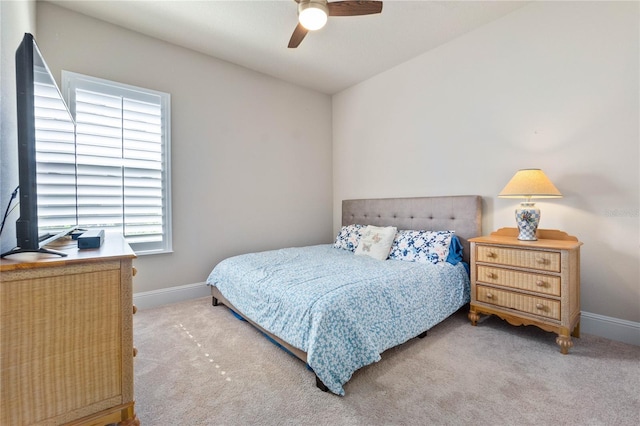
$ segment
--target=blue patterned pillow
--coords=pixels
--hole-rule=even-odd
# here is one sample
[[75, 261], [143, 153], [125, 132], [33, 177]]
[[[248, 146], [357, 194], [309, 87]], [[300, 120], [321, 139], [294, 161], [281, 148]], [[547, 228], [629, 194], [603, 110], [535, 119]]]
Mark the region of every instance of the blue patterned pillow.
[[455, 231], [437, 231], [415, 230], [401, 230], [396, 234], [389, 257], [391, 259], [435, 264], [446, 261], [449, 254], [449, 248]]
[[334, 246], [336, 248], [347, 250], [354, 252], [357, 247], [362, 235], [362, 232], [366, 226], [357, 224], [353, 224], [346, 226], [342, 226], [341, 230], [338, 234]]

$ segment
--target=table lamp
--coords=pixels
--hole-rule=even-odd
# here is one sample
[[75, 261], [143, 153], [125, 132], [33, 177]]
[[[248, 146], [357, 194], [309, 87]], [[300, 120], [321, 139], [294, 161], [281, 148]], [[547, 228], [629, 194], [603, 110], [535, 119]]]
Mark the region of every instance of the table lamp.
[[526, 198], [515, 211], [515, 216], [519, 231], [518, 239], [525, 241], [537, 241], [536, 234], [540, 218], [540, 211], [531, 200], [533, 198], [561, 198], [562, 195], [541, 169], [521, 169], [516, 173], [499, 194], [498, 197], [503, 198]]

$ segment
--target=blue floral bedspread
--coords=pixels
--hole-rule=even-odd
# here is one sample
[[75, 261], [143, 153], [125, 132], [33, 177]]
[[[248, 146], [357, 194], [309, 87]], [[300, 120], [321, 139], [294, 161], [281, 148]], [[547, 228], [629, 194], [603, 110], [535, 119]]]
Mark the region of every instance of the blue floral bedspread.
[[226, 259], [216, 266], [207, 279], [207, 283], [214, 286], [244, 315], [278, 337], [307, 353], [307, 362], [323, 383], [335, 394], [344, 395], [343, 386], [359, 368], [380, 360], [382, 351], [402, 343], [429, 329], [449, 316], [469, 301], [469, 278], [462, 264], [454, 265], [445, 262], [434, 265], [394, 260], [381, 261], [365, 256], [356, 256], [352, 252], [334, 248], [332, 244], [284, 249], [240, 255]]

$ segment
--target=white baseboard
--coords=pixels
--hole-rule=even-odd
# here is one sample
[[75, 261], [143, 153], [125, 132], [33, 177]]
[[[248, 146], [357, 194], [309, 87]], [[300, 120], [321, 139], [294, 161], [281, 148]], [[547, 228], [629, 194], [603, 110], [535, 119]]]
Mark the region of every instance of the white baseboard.
[[[582, 311], [581, 314], [581, 332], [598, 336], [622, 342], [640, 346], [640, 323], [620, 319]], [[179, 302], [211, 295], [210, 288], [203, 282], [138, 293], [134, 293], [133, 298], [134, 304], [140, 309], [146, 309], [168, 304]]]
[[146, 309], [183, 301], [212, 295], [209, 287], [205, 282], [172, 287], [144, 292], [133, 293], [133, 302], [138, 309]]
[[586, 333], [622, 342], [640, 346], [640, 323], [596, 314], [582, 311], [580, 323], [580, 331]]

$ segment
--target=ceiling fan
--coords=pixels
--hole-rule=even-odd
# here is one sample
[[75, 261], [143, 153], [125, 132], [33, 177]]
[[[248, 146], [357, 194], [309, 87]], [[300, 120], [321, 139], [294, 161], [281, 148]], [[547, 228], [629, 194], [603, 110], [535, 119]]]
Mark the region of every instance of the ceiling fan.
[[364, 0], [366, 1], [353, 1], [349, 0], [330, 2], [326, 0], [294, 0], [298, 5], [298, 11], [299, 21], [292, 35], [288, 45], [289, 48], [297, 48], [308, 32], [322, 28], [326, 23], [328, 16], [353, 16], [374, 14], [381, 13], [383, 4], [382, 1]]

